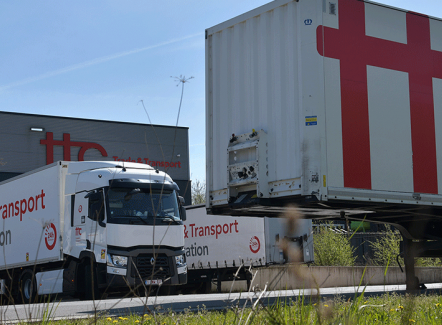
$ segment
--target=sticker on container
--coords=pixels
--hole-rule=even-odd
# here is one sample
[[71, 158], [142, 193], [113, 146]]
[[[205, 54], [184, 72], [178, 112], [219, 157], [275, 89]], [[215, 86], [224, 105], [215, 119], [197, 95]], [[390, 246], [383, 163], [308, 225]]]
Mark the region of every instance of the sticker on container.
[[318, 125], [317, 124], [317, 116], [306, 116], [305, 118], [306, 126]]
[[250, 240], [250, 242], [249, 247], [252, 253], [257, 254], [260, 249], [260, 242], [258, 237], [257, 236], [253, 236]]
[[55, 225], [52, 223], [45, 228], [45, 243], [48, 250], [52, 250], [55, 246], [57, 237], [57, 233]]

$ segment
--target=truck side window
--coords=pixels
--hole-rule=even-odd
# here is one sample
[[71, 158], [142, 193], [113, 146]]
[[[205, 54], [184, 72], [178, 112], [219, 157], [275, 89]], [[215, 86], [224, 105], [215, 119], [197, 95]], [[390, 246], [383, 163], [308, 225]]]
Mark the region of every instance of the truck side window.
[[105, 226], [105, 224], [103, 223], [105, 215], [104, 210], [104, 203], [103, 194], [102, 190], [98, 190], [98, 191], [88, 196], [89, 200], [88, 205], [88, 217], [93, 220], [99, 222], [100, 226]]

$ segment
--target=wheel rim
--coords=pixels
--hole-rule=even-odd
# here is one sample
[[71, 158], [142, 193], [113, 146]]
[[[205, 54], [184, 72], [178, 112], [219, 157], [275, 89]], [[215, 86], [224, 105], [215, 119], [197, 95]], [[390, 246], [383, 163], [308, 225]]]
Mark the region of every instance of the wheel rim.
[[28, 300], [31, 298], [32, 292], [32, 280], [30, 279], [26, 279], [24, 283], [23, 290], [24, 297]]

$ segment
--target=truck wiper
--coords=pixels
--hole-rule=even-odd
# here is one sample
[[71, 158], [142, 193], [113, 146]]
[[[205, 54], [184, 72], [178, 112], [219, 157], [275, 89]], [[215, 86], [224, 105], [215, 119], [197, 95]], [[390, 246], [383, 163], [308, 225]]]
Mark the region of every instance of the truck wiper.
[[144, 224], [149, 225], [149, 223], [140, 216], [135, 215], [132, 217], [135, 217], [143, 222]]
[[180, 222], [172, 217], [168, 216], [162, 216], [164, 217], [159, 217], [161, 218], [161, 222], [166, 223], [171, 223], [178, 224], [179, 226]]

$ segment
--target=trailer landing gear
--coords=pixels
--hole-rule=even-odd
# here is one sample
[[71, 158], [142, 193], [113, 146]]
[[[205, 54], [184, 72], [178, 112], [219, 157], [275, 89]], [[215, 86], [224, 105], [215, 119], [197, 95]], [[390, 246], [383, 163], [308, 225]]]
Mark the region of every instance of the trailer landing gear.
[[419, 290], [419, 281], [415, 274], [415, 258], [416, 254], [412, 240], [407, 238], [403, 237], [404, 250], [403, 254], [405, 266], [406, 280], [406, 290], [410, 292]]
[[433, 240], [423, 239], [417, 241], [413, 241], [412, 239], [403, 236], [401, 251], [402, 251], [400, 255], [404, 258], [406, 278], [406, 290], [409, 292], [414, 292], [420, 289], [426, 289], [426, 286], [422, 283], [420, 283], [415, 271], [415, 258], [421, 257], [428, 258], [442, 258], [442, 240], [436, 236]]

